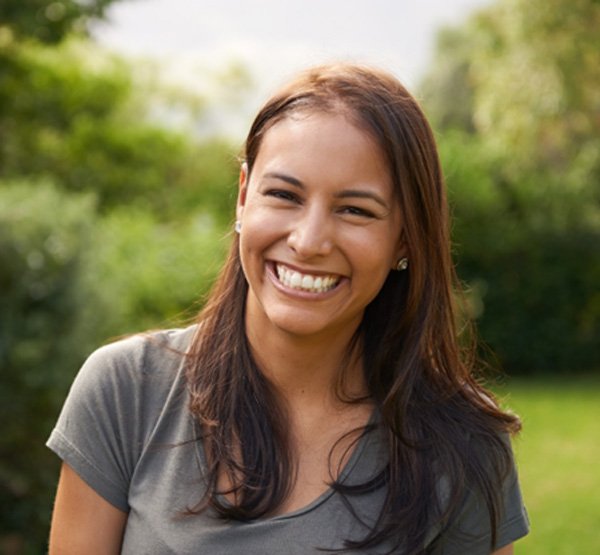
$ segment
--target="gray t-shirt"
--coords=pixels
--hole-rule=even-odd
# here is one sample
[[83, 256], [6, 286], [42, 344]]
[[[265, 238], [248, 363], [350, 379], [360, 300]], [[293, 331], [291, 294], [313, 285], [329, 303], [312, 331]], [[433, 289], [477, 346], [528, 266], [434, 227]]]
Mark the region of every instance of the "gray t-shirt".
[[[128, 513], [122, 553], [134, 555], [191, 554], [229, 555], [239, 553], [247, 555], [318, 553], [320, 548], [342, 548], [344, 539], [361, 539], [379, 511], [385, 493], [381, 490], [349, 500], [363, 523], [351, 514], [340, 495], [330, 489], [304, 508], [285, 515], [244, 523], [219, 520], [210, 510], [198, 515], [187, 516], [184, 511], [195, 506], [202, 497], [204, 456], [201, 443], [197, 440], [197, 428], [188, 410], [182, 351], [186, 351], [193, 336], [194, 326], [183, 330], [173, 330], [129, 338], [101, 348], [90, 356], [75, 379], [56, 426], [46, 444], [79, 474], [96, 492], [117, 508]], [[489, 555], [489, 527], [486, 508], [476, 495], [471, 495], [450, 530], [443, 533], [433, 528], [428, 531], [427, 552], [436, 555]], [[370, 433], [361, 438], [342, 474], [346, 483], [360, 483], [372, 476], [385, 460], [385, 451], [377, 433]], [[500, 547], [527, 534], [528, 524], [515, 471], [503, 486], [505, 505], [498, 532]], [[367, 553], [385, 553], [389, 546], [381, 545]]]

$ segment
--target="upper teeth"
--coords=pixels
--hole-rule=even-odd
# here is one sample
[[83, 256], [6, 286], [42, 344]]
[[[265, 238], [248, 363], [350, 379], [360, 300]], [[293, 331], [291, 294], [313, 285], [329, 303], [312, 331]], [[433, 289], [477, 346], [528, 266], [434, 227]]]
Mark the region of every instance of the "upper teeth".
[[300, 289], [313, 292], [324, 292], [333, 288], [339, 282], [339, 277], [333, 276], [314, 276], [309, 274], [305, 274], [289, 269], [282, 265], [277, 264], [276, 267], [278, 278], [285, 286], [296, 289]]

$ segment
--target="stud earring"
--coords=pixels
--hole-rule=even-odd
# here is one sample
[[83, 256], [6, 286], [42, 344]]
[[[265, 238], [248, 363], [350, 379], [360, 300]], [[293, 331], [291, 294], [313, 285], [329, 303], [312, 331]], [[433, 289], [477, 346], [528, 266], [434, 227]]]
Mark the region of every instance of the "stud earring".
[[234, 225], [234, 231], [238, 234], [240, 234], [242, 225], [240, 220], [236, 220], [235, 224]]
[[398, 271], [403, 271], [407, 269], [408, 265], [408, 258], [404, 257], [398, 260], [396, 264], [395, 269]]

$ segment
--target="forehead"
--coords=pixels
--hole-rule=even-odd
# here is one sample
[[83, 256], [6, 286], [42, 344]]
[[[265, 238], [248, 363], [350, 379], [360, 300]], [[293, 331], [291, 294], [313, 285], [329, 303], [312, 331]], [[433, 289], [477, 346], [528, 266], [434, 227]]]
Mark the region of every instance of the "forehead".
[[348, 110], [340, 112], [308, 111], [304, 110], [299, 112], [293, 112], [275, 122], [264, 132], [255, 162], [257, 165], [284, 163], [312, 165], [317, 169], [330, 171], [341, 166], [356, 170], [358, 169], [376, 172], [385, 177], [385, 181], [390, 181], [389, 166], [383, 151], [371, 133], [357, 123], [356, 118], [351, 116]]
[[369, 134], [340, 114], [313, 114], [298, 118], [287, 118], [271, 128], [264, 141], [249, 176], [250, 191], [258, 195], [272, 187], [295, 185], [306, 195], [305, 199], [320, 199], [336, 203], [341, 199], [370, 199], [384, 209], [386, 214], [393, 213], [395, 217], [401, 214], [399, 199], [381, 149]]
[[272, 122], [268, 122], [266, 127], [263, 132], [263, 141], [265, 135], [272, 129], [282, 123], [289, 121], [304, 121], [309, 119], [322, 121], [331, 120], [338, 120], [346, 125], [351, 126], [366, 136], [372, 139], [375, 143], [380, 144], [380, 139], [368, 123], [368, 118], [363, 117], [354, 109], [338, 99], [330, 100], [321, 104], [309, 104], [296, 106], [280, 114], [273, 119]]

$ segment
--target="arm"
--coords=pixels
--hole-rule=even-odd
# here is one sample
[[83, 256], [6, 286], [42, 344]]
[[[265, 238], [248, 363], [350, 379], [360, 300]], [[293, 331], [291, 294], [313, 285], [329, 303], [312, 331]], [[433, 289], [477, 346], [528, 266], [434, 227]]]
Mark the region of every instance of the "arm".
[[127, 514], [116, 508], [104, 499], [82, 480], [68, 464], [63, 464], [59, 481], [52, 519], [49, 547], [49, 555], [75, 555], [83, 553], [90, 555], [118, 555], [120, 551]]
[[512, 555], [514, 554], [513, 545], [512, 543], [511, 543], [497, 550], [490, 555]]

